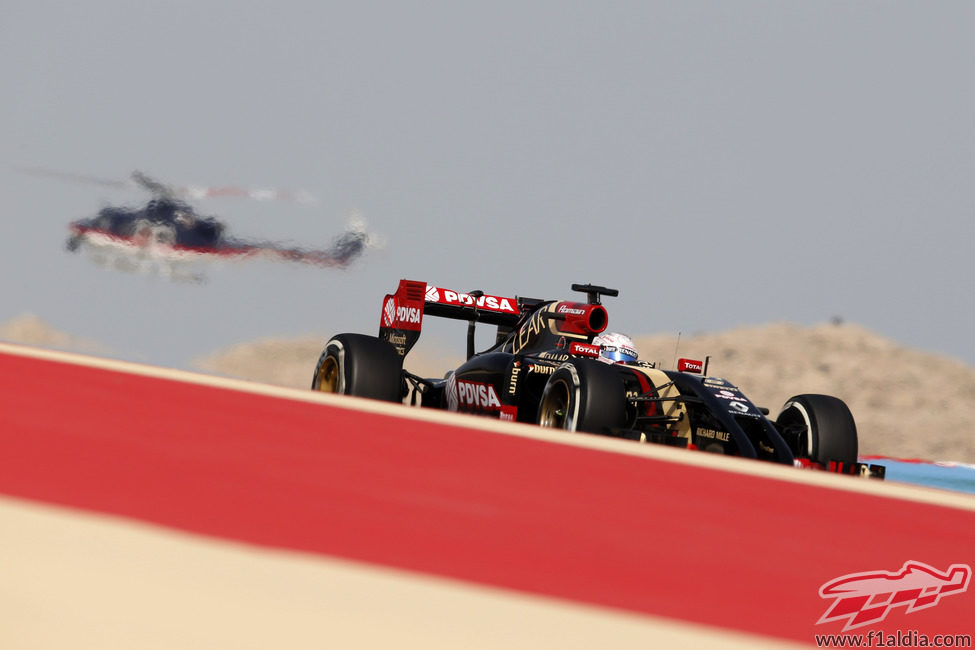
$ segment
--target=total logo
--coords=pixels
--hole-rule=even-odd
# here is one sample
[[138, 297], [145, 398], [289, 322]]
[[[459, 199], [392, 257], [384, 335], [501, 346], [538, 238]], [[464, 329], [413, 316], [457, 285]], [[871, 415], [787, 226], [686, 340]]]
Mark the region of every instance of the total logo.
[[573, 342], [570, 346], [570, 353], [577, 355], [592, 357], [594, 358], [599, 356], [600, 352], [600, 346], [586, 343]]
[[457, 380], [456, 384], [457, 398], [459, 406], [477, 410], [484, 410], [497, 411], [501, 409], [501, 404], [493, 385], [477, 382], [462, 380]]
[[701, 361], [690, 359], [685, 359], [683, 358], [678, 360], [678, 371], [700, 374], [703, 372], [703, 364]]

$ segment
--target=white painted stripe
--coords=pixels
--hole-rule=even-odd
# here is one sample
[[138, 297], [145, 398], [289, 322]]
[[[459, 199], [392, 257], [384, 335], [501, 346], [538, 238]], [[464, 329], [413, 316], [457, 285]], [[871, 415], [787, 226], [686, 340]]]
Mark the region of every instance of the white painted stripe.
[[795, 647], [779, 640], [584, 605], [329, 558], [261, 548], [186, 534], [136, 522], [0, 497], [0, 529], [4, 530], [0, 570], [0, 640], [5, 649], [167, 650], [185, 648], [248, 650], [324, 648], [362, 649], [419, 648], [426, 650], [550, 648], [588, 650], [596, 648], [724, 648]]
[[[438, 410], [417, 408], [371, 400], [275, 386], [178, 370], [4, 343], [0, 343], [0, 353], [73, 364], [133, 374], [306, 402], [326, 404], [334, 407], [370, 413], [376, 413], [539, 440], [548, 442], [649, 458], [669, 462], [834, 489], [975, 511], [975, 495], [889, 482], [839, 475], [751, 460], [668, 447], [663, 445], [643, 444], [596, 435], [566, 433], [523, 424]], [[309, 367], [309, 379], [315, 369]]]

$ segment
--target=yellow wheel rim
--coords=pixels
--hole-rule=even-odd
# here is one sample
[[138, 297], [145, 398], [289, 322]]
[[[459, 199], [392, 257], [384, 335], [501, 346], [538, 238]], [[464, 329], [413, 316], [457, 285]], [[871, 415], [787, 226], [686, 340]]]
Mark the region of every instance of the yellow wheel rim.
[[338, 386], [338, 362], [331, 356], [327, 356], [318, 368], [317, 377], [317, 390], [329, 393], [336, 393]]

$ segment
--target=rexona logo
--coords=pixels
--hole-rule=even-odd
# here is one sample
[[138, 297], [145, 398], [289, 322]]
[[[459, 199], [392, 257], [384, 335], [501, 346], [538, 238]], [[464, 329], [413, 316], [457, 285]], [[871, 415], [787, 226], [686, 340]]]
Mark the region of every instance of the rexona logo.
[[820, 598], [835, 599], [816, 625], [834, 621], [846, 620], [842, 631], [857, 628], [884, 620], [893, 607], [906, 606], [906, 614], [938, 605], [943, 596], [961, 594], [968, 589], [972, 571], [970, 566], [965, 564], [952, 564], [944, 573], [922, 562], [906, 561], [899, 571], [891, 572], [879, 570], [844, 575], [824, 583], [819, 590]]
[[501, 404], [493, 386], [488, 384], [463, 380], [457, 380], [456, 385], [457, 397], [459, 406], [477, 410], [490, 410], [495, 411], [501, 409]]
[[438, 288], [428, 285], [426, 291], [425, 299], [429, 302], [436, 302], [440, 304], [474, 306], [500, 312], [515, 314], [519, 313], [512, 300], [507, 298], [489, 295], [483, 295], [475, 298], [471, 295]]

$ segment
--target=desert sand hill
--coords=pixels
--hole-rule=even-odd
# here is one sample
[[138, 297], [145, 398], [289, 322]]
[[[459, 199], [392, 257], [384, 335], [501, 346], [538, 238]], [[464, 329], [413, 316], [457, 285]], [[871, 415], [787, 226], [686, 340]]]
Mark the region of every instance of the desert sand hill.
[[[309, 388], [317, 361], [327, 340], [326, 336], [319, 337], [310, 336], [290, 339], [270, 338], [234, 345], [193, 362], [195, 368], [209, 373], [295, 388]], [[442, 377], [445, 371], [462, 363], [464, 359], [460, 356], [434, 354], [418, 345], [409, 355], [406, 368], [416, 374], [426, 377]]]
[[[738, 385], [756, 404], [769, 408], [774, 417], [784, 400], [798, 393], [827, 393], [847, 401], [858, 423], [861, 453], [975, 463], [975, 369], [959, 361], [907, 348], [854, 324], [827, 324], [805, 327], [781, 322], [710, 334], [683, 336], [675, 356], [702, 360], [710, 354], [709, 374], [725, 377]], [[311, 336], [303, 338], [267, 339], [236, 345], [194, 362], [195, 367], [205, 372], [296, 388], [307, 388], [326, 337]], [[97, 354], [106, 350], [97, 343], [60, 333], [31, 315], [0, 325], [0, 339]], [[461, 362], [462, 349], [439, 353], [436, 345], [422, 341], [407, 360], [407, 368], [423, 376], [437, 377]], [[677, 335], [654, 335], [635, 338], [643, 359], [655, 361], [663, 368], [673, 368]]]
[[95, 354], [109, 354], [109, 349], [96, 341], [66, 334], [49, 325], [35, 315], [27, 313], [17, 317], [0, 325], [0, 341], [8, 341], [40, 347], [68, 351]]
[[[702, 360], [710, 354], [709, 374], [725, 377], [738, 385], [756, 404], [770, 408], [773, 417], [786, 399], [798, 393], [826, 393], [847, 401], [857, 421], [861, 453], [936, 460], [975, 461], [975, 420], [971, 411], [975, 403], [975, 369], [959, 361], [907, 348], [866, 329], [852, 324], [803, 327], [785, 323], [773, 324], [682, 338], [677, 355]], [[636, 338], [642, 358], [662, 362], [662, 367], [673, 367], [676, 336], [655, 336]]]

